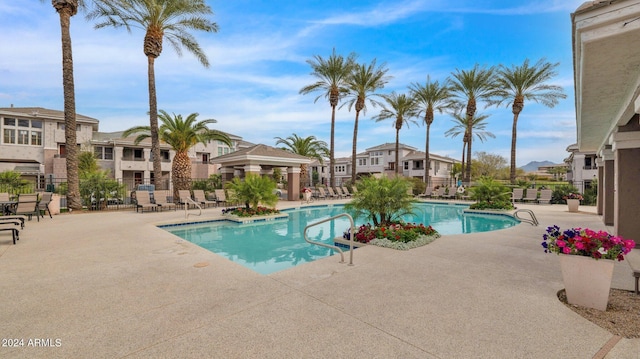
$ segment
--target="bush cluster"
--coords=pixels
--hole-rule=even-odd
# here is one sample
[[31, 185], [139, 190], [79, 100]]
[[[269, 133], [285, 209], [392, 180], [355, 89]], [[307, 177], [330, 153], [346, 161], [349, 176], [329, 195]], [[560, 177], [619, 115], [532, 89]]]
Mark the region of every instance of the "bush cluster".
[[272, 208], [262, 207], [264, 206], [259, 206], [255, 208], [248, 208], [244, 207], [232, 208], [225, 210], [222, 212], [238, 216], [239, 217], [243, 217], [262, 216], [276, 214], [280, 213], [280, 211], [276, 209]]

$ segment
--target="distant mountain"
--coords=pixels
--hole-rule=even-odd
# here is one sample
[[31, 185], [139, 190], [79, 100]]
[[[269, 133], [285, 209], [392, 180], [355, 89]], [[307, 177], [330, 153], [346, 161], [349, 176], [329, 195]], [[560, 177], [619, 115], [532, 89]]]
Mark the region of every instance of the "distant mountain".
[[549, 161], [532, 161], [527, 164], [527, 165], [520, 167], [522, 169], [526, 172], [534, 172], [538, 170], [538, 167], [545, 166], [553, 165], [556, 163]]

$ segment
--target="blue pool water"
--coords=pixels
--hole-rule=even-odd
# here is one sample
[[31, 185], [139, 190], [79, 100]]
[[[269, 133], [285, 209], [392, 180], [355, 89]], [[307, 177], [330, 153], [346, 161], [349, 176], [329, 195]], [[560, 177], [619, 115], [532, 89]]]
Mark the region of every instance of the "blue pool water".
[[[269, 274], [334, 254], [333, 250], [304, 242], [303, 234], [305, 226], [344, 212], [343, 206], [317, 206], [283, 211], [290, 216], [286, 219], [240, 224], [222, 221], [175, 226], [162, 226], [162, 228], [182, 238], [262, 274]], [[403, 217], [405, 221], [432, 225], [441, 235], [483, 232], [507, 228], [519, 223], [511, 217], [499, 215], [467, 214], [462, 212], [467, 206], [421, 203], [415, 205], [414, 215]], [[333, 244], [333, 238], [340, 237], [349, 226], [348, 218], [342, 218], [310, 228], [307, 236], [312, 240]], [[362, 219], [356, 219], [356, 227], [368, 221]]]

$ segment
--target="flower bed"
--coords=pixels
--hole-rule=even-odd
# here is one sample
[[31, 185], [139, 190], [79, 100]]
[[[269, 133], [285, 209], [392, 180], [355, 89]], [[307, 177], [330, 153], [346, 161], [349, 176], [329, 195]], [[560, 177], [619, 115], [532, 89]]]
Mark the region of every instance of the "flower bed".
[[241, 217], [266, 216], [280, 213], [278, 209], [264, 207], [259, 205], [256, 209], [243, 207], [239, 207], [223, 209], [223, 214], [229, 214]]
[[[393, 249], [406, 250], [425, 245], [440, 237], [439, 233], [430, 226], [424, 226], [423, 224], [399, 223], [386, 226], [373, 227], [368, 223], [359, 227], [355, 234], [354, 239], [357, 242], [371, 244]], [[351, 236], [348, 230], [342, 237], [348, 240]]]

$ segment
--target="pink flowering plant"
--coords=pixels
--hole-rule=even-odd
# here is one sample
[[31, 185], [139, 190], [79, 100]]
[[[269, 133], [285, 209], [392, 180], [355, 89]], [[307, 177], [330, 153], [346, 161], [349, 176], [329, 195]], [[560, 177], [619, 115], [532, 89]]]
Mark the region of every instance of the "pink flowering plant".
[[302, 189], [302, 193], [310, 193], [312, 192], [311, 188], [306, 187]]
[[591, 257], [595, 259], [609, 259], [621, 261], [624, 260], [624, 255], [628, 254], [635, 246], [634, 240], [626, 240], [618, 236], [614, 236], [605, 231], [596, 231], [586, 228], [573, 228], [563, 231], [556, 225], [547, 228], [546, 232], [543, 236], [543, 240], [542, 245], [547, 253], [575, 255]]
[[[386, 226], [372, 227], [372, 224], [367, 223], [358, 228], [354, 237], [355, 242], [368, 243], [372, 240], [377, 238], [380, 239], [385, 238], [391, 241], [407, 243], [415, 240], [422, 236], [427, 236], [438, 235], [437, 231], [430, 226], [424, 226], [424, 224], [406, 223], [397, 223]], [[350, 235], [347, 230], [342, 237], [349, 240]]]
[[226, 210], [223, 210], [223, 213], [227, 213], [241, 217], [263, 216], [277, 214], [281, 212], [276, 209], [262, 206], [258, 206], [255, 208], [248, 208], [242, 207], [230, 208]]

